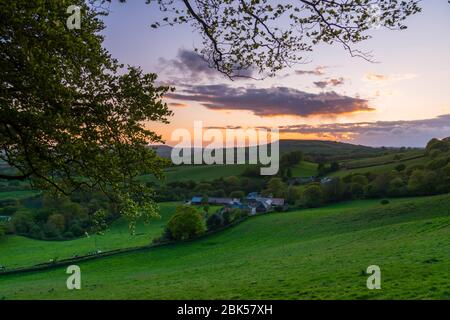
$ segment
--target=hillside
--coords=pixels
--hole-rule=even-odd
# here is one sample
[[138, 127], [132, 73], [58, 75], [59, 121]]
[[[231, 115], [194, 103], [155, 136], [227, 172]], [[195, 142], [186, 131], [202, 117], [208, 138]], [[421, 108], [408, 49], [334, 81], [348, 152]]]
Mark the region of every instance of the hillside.
[[[322, 208], [256, 216], [235, 227], [214, 235], [194, 241], [156, 248], [146, 251], [119, 255], [79, 264], [82, 271], [82, 290], [69, 291], [65, 288], [66, 274], [64, 268], [20, 275], [0, 276], [0, 299], [38, 298], [43, 299], [71, 298], [76, 299], [102, 298], [115, 299], [205, 299], [213, 297], [217, 299], [393, 299], [449, 299], [450, 241], [450, 195], [422, 198], [397, 199], [384, 206], [373, 200], [338, 204]], [[382, 273], [382, 290], [367, 290], [364, 269], [373, 264], [379, 265]]]
[[353, 144], [334, 141], [320, 140], [280, 140], [280, 152], [283, 153], [300, 150], [306, 155], [311, 155], [334, 156], [340, 159], [353, 159], [361, 157], [367, 157], [379, 155], [386, 151], [381, 148], [375, 148], [367, 146]]
[[[233, 165], [187, 165], [173, 166], [165, 169], [164, 172], [165, 173], [164, 182], [185, 181], [190, 180], [198, 182], [201, 181], [207, 181], [230, 176], [238, 176], [242, 174], [246, 167], [250, 166], [252, 165], [240, 164], [235, 164]], [[156, 183], [159, 181], [152, 175], [144, 175], [139, 178], [143, 181], [150, 181]]]
[[426, 163], [427, 158], [419, 158], [416, 159], [400, 161], [397, 163], [393, 163], [381, 165], [366, 167], [346, 170], [344, 169], [330, 174], [329, 176], [334, 177], [342, 177], [350, 174], [354, 174], [358, 173], [360, 174], [364, 174], [368, 172], [375, 173], [377, 174], [391, 171], [395, 169], [398, 164], [403, 164], [408, 167], [416, 165], [422, 165]]
[[[301, 150], [306, 155], [310, 155], [315, 156], [319, 155], [324, 156], [334, 156], [339, 159], [352, 159], [379, 155], [386, 151], [385, 149], [353, 144], [334, 141], [320, 140], [280, 140], [280, 153], [282, 154], [294, 151]], [[172, 147], [165, 145], [152, 146], [159, 155], [166, 158], [170, 158]], [[226, 153], [226, 148], [223, 152]]]

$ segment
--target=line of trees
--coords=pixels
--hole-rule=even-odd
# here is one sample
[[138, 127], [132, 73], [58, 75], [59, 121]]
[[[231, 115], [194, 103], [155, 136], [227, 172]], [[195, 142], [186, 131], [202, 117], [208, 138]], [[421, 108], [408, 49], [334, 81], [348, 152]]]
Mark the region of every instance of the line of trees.
[[174, 215], [170, 218], [162, 235], [158, 238], [154, 240], [154, 243], [158, 243], [170, 241], [187, 240], [197, 237], [209, 231], [215, 231], [243, 218], [248, 216], [248, 212], [240, 209], [230, 209], [226, 208], [211, 214], [209, 214], [207, 210], [202, 212], [194, 206], [186, 205], [181, 205], [176, 208]]
[[371, 172], [350, 174], [342, 178], [336, 177], [325, 183], [313, 182], [303, 187], [299, 186], [289, 186], [278, 178], [272, 178], [267, 185], [271, 187], [266, 191], [275, 193], [279, 196], [284, 196], [291, 205], [302, 207], [317, 207], [325, 204], [344, 200], [412, 196], [419, 196], [440, 194], [450, 192], [450, 137], [442, 140], [431, 139], [426, 148], [427, 160], [420, 164], [411, 165], [399, 164], [392, 170], [379, 173]]
[[38, 239], [56, 240], [71, 239], [85, 235], [86, 232], [91, 233], [97, 226], [99, 222], [95, 220], [98, 212], [104, 212], [105, 214], [102, 218], [102, 224], [106, 227], [108, 223], [118, 216], [117, 210], [108, 200], [103, 193], [99, 192], [90, 193], [82, 192], [72, 193], [71, 197], [56, 197], [46, 194], [41, 195], [21, 201], [12, 201], [1, 209], [2, 214], [12, 217], [5, 225], [6, 232], [10, 234], [18, 234]]

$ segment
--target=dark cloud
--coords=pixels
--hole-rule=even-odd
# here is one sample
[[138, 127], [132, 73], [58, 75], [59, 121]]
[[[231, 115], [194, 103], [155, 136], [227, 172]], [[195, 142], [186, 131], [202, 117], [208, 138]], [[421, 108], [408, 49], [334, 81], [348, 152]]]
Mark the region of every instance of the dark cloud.
[[357, 123], [339, 123], [316, 125], [296, 125], [279, 127], [280, 132], [288, 133], [313, 134], [326, 138], [347, 141], [351, 141], [366, 145], [381, 146], [408, 146], [423, 147], [432, 137], [442, 138], [450, 136], [450, 114], [446, 114], [434, 118], [408, 121], [405, 120], [393, 121], [361, 122]]
[[[224, 78], [225, 76], [213, 67], [201, 56], [194, 51], [190, 50], [180, 49], [175, 59], [167, 60], [163, 58], [160, 59], [160, 64], [164, 66], [166, 72], [173, 73], [175, 80], [184, 81], [187, 79], [192, 82], [198, 82], [207, 79]], [[253, 71], [249, 69], [247, 70], [240, 70], [235, 72], [236, 80], [248, 78], [253, 76]]]
[[309, 93], [286, 87], [261, 88], [247, 87], [233, 87], [223, 84], [216, 85], [190, 85], [185, 87], [182, 93], [171, 93], [166, 96], [169, 98], [184, 101], [196, 101], [208, 108], [214, 110], [244, 110], [251, 111], [255, 114], [261, 116], [292, 115], [305, 117], [313, 115], [336, 115], [360, 111], [369, 111], [373, 110], [369, 105], [367, 100], [340, 95], [334, 92], [315, 94]]
[[328, 79], [321, 81], [317, 81], [313, 83], [318, 87], [323, 89], [329, 86], [334, 86], [343, 85], [344, 83], [344, 78], [342, 77], [338, 77], [340, 78], [334, 78]]
[[[433, 118], [417, 120], [382, 121], [370, 122], [346, 123], [337, 123], [314, 125], [303, 124], [278, 127], [280, 133], [296, 133], [306, 135], [314, 135], [320, 138], [343, 141], [373, 146], [391, 146], [398, 147], [403, 146], [420, 147], [424, 147], [431, 138], [437, 138], [441, 139], [450, 136], [450, 113]], [[254, 129], [264, 129], [269, 130], [269, 127], [257, 127]], [[229, 127], [213, 127], [219, 129], [226, 129]], [[242, 127], [233, 127], [233, 129], [246, 129]]]
[[420, 130], [434, 128], [450, 128], [450, 114], [442, 115], [431, 119], [409, 120], [385, 121], [368, 122], [346, 123], [338, 123], [315, 125], [309, 125], [305, 124], [299, 125], [283, 126], [279, 128], [285, 132], [313, 133], [322, 132], [327, 132], [331, 133], [336, 132], [350, 132], [357, 133], [376, 134], [376, 132], [392, 132], [404, 134], [411, 132], [411, 129], [416, 130]]
[[217, 76], [218, 71], [210, 67], [208, 62], [195, 52], [183, 49], [178, 50], [177, 58], [169, 60], [161, 59], [161, 63], [165, 64], [165, 65], [179, 76], [182, 77], [188, 77], [196, 79], [200, 77], [204, 77], [211, 78]]

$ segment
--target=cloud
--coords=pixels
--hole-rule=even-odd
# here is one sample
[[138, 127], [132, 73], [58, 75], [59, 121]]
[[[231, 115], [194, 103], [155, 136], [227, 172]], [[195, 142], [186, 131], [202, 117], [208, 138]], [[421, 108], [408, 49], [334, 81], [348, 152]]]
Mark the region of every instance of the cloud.
[[325, 73], [324, 69], [329, 68], [328, 66], [317, 66], [315, 69], [311, 70], [297, 70], [296, 69], [295, 74], [300, 75], [314, 75], [318, 76], [326, 74]]
[[169, 106], [179, 108], [187, 107], [188, 105], [183, 103], [171, 102], [169, 102]]
[[310, 93], [286, 87], [259, 88], [249, 87], [234, 87], [224, 84], [219, 84], [215, 85], [187, 85], [181, 93], [171, 93], [166, 96], [171, 99], [185, 101], [197, 101], [202, 105], [212, 110], [239, 110], [250, 111], [259, 116], [271, 116], [290, 115], [303, 117], [307, 117], [313, 115], [337, 115], [360, 111], [370, 111], [375, 110], [369, 106], [368, 100], [340, 95], [334, 92], [329, 92], [317, 94]]
[[[336, 123], [313, 125], [305, 124], [282, 126], [278, 127], [280, 133], [294, 134], [315, 136], [321, 139], [336, 140], [372, 146], [390, 146], [399, 147], [403, 146], [420, 147], [424, 147], [429, 140], [433, 138], [437, 138], [441, 139], [450, 136], [450, 114], [444, 114], [431, 119], [387, 121], [366, 122], [348, 123]], [[271, 127], [258, 127], [256, 128], [269, 130]], [[226, 129], [231, 127], [213, 127], [217, 129]], [[246, 129], [242, 127], [232, 127], [232, 129]]]
[[397, 74], [387, 75], [372, 73], [366, 73], [363, 79], [366, 81], [375, 82], [394, 82], [403, 80], [407, 80], [415, 78], [417, 75], [409, 73], [405, 74]]
[[197, 81], [202, 78], [213, 78], [219, 75], [216, 69], [210, 67], [208, 62], [195, 52], [190, 50], [180, 49], [175, 59], [170, 59], [160, 58], [159, 61], [160, 65], [164, 67], [166, 73], [171, 74], [179, 78], [189, 78], [192, 80]]
[[432, 137], [442, 138], [450, 136], [450, 113], [433, 118], [416, 120], [381, 121], [371, 122], [347, 123], [337, 123], [317, 125], [293, 125], [280, 127], [280, 132], [288, 133], [313, 134], [329, 139], [346, 141], [350, 141], [362, 144], [376, 146], [410, 146], [423, 147]]
[[343, 85], [344, 83], [345, 82], [343, 77], [338, 77], [340, 78], [333, 78], [314, 82], [314, 84], [318, 87], [323, 89], [329, 86], [334, 86]]
[[[190, 82], [199, 82], [206, 79], [210, 80], [227, 78], [213, 67], [201, 56], [194, 51], [180, 48], [175, 59], [168, 59], [160, 58], [159, 63], [163, 66], [165, 73], [171, 74], [173, 82], [186, 82], [187, 80]], [[240, 70], [235, 72], [236, 80], [248, 78], [253, 76], [253, 70], [249, 69], [247, 70]]]

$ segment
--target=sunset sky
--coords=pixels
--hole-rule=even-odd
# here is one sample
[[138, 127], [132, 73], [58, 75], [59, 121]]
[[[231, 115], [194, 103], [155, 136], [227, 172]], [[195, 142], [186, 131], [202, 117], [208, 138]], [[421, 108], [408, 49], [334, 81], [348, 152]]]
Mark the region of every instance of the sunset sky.
[[158, 72], [159, 80], [174, 84], [177, 90], [167, 100], [175, 114], [168, 125], [150, 124], [151, 128], [163, 135], [169, 145], [171, 132], [178, 128], [192, 129], [194, 121], [201, 120], [207, 127], [279, 127], [282, 138], [305, 139], [328, 139], [375, 146], [423, 146], [432, 137], [442, 138], [450, 135], [450, 6], [446, 0], [430, 0], [422, 2], [423, 12], [409, 18], [407, 31], [393, 31], [382, 29], [371, 31], [373, 38], [359, 45], [360, 49], [371, 50], [377, 63], [371, 63], [359, 58], [353, 58], [339, 46], [320, 45], [305, 56], [310, 62], [280, 71], [276, 77], [262, 80], [245, 80], [231, 81], [220, 75], [194, 54], [193, 48], [200, 45], [200, 36], [187, 25], [154, 29], [149, 25], [162, 17], [159, 12], [142, 1], [134, 0], [124, 4], [113, 3], [110, 15], [106, 17], [105, 46], [122, 63], [142, 67], [145, 72]]

